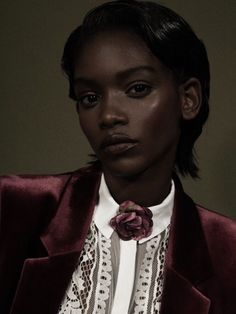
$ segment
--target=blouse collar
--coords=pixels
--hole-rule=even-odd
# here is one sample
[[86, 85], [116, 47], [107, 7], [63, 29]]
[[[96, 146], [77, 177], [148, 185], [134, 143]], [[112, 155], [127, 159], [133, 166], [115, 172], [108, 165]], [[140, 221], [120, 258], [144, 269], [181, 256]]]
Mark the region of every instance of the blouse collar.
[[[109, 224], [109, 221], [118, 213], [119, 205], [113, 198], [110, 193], [105, 181], [103, 173], [102, 176], [99, 191], [99, 199], [98, 203], [95, 208], [94, 219], [95, 224], [99, 230], [106, 238], [110, 238], [114, 230], [112, 228]], [[156, 236], [166, 229], [170, 222], [174, 204], [175, 186], [173, 179], [171, 182], [171, 188], [170, 192], [167, 196], [163, 201], [163, 202], [157, 205], [149, 207], [153, 214], [153, 232], [149, 237], [141, 239], [138, 243], [143, 243]]]

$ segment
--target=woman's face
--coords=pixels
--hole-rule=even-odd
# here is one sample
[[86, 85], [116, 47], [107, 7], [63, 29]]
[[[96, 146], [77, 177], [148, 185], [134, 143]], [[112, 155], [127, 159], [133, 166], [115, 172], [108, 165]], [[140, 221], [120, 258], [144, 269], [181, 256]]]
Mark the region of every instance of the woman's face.
[[179, 122], [181, 114], [181, 99], [179, 95], [178, 88], [174, 82], [171, 72], [153, 55], [146, 45], [138, 36], [131, 32], [117, 31], [99, 33], [88, 41], [77, 55], [75, 60], [74, 83], [74, 88], [77, 100], [77, 108], [82, 129], [102, 165], [105, 172], [118, 176], [133, 176], [148, 171], [152, 172], [161, 167], [172, 167], [175, 160], [176, 149], [180, 135]]

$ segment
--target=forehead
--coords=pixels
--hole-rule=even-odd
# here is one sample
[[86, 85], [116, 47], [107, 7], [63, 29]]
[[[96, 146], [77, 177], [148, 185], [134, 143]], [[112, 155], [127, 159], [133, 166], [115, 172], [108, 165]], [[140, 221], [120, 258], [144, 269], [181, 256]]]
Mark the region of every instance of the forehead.
[[102, 31], [88, 39], [86, 42], [75, 55], [75, 65], [74, 78], [82, 76], [86, 76], [90, 77], [97, 73], [109, 73], [111, 74], [142, 66], [150, 67], [159, 72], [169, 72], [165, 66], [160, 61], [151, 51], [141, 37], [131, 31], [120, 30], [114, 31]]

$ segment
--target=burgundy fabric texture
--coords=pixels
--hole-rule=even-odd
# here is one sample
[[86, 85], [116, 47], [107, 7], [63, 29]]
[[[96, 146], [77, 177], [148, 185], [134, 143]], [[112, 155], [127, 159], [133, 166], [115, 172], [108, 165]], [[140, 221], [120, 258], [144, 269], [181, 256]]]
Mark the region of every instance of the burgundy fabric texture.
[[[1, 177], [0, 182], [1, 219], [0, 230], [0, 314], [56, 314], [59, 306], [76, 265], [88, 231], [97, 199], [101, 175], [100, 171], [97, 167], [93, 166], [75, 172], [58, 175], [44, 176], [15, 176]], [[166, 258], [163, 296], [161, 314], [236, 314], [236, 222], [230, 219], [195, 205], [192, 200], [183, 192], [179, 179], [175, 178], [176, 192], [174, 209], [171, 224], [169, 244]]]

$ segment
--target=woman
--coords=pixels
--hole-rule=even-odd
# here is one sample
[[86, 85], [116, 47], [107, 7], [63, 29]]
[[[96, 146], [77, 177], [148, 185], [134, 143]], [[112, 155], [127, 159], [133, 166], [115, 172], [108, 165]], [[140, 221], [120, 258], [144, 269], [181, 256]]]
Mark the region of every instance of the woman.
[[236, 289], [235, 222], [196, 205], [183, 191], [177, 173], [197, 177], [198, 171], [193, 152], [194, 145], [208, 116], [209, 82], [209, 66], [205, 47], [185, 21], [173, 11], [152, 2], [116, 1], [104, 4], [89, 12], [82, 24], [70, 36], [65, 46], [62, 62], [62, 66], [69, 79], [71, 98], [75, 100], [81, 126], [95, 153], [95, 160], [92, 165], [74, 172], [52, 176], [14, 176], [1, 178], [1, 313], [98, 313], [225, 314], [235, 314], [234, 297]]

